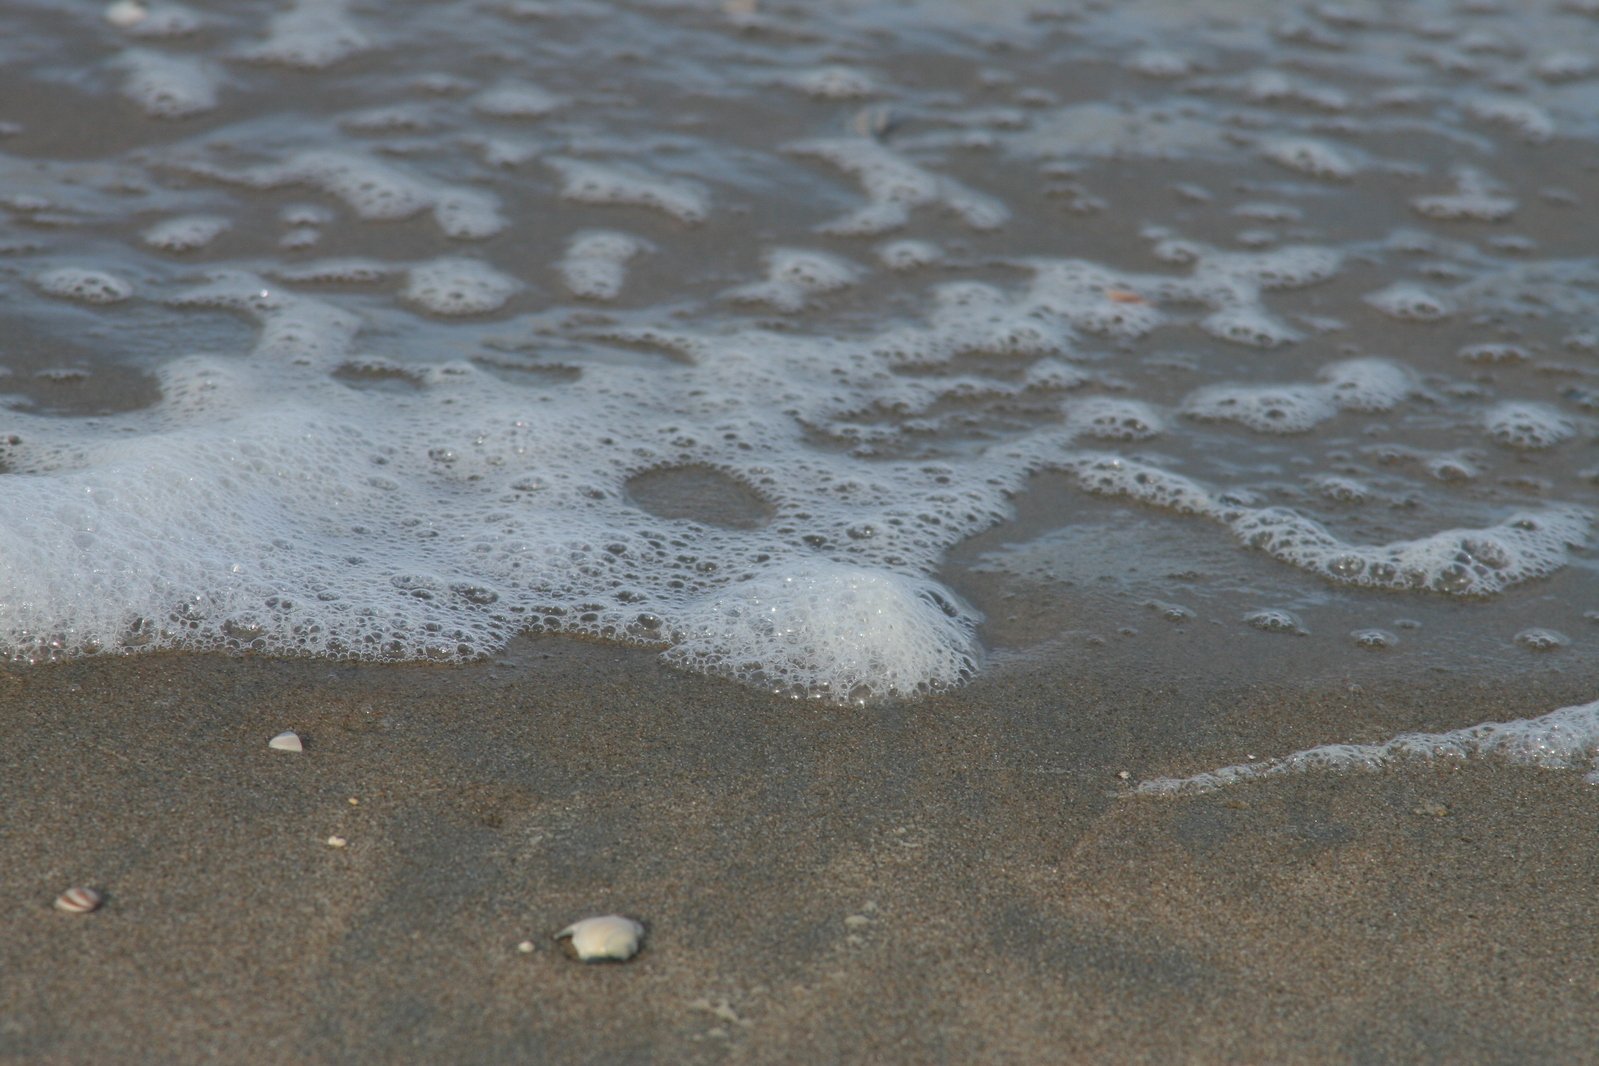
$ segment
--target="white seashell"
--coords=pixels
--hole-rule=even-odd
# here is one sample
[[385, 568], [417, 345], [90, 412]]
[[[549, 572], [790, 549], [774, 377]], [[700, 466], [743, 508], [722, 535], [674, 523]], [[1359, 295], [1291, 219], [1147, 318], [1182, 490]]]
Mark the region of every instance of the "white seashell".
[[303, 751], [303, 743], [298, 734], [291, 730], [282, 732], [269, 740], [269, 747], [274, 750], [298, 752]]
[[343, 848], [347, 846], [348, 842], [345, 837], [337, 835], [332, 835], [326, 839], [327, 846], [335, 848]]
[[532, 940], [522, 940], [517, 944], [516, 949], [520, 954], [531, 954], [536, 950], [536, 946]]
[[117, 0], [105, 9], [104, 16], [107, 21], [120, 28], [128, 28], [144, 20], [148, 15], [148, 8], [137, 0]]
[[645, 928], [635, 920], [617, 915], [610, 915], [580, 920], [557, 934], [556, 939], [570, 937], [578, 958], [583, 961], [615, 960], [624, 961], [634, 956], [639, 949]]
[[59, 910], [69, 913], [81, 914], [92, 912], [99, 908], [103, 901], [101, 893], [89, 887], [74, 886], [61, 893], [54, 901], [54, 906]]

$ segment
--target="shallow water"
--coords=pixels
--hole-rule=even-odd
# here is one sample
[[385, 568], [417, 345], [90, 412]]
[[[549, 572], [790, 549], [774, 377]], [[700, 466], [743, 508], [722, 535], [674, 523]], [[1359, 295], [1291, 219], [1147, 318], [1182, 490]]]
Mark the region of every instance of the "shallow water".
[[1599, 631], [1599, 565], [1592, 548], [1599, 466], [1599, 269], [1591, 211], [1599, 98], [1599, 9], [1585, 4], [1199, 4], [345, 3], [14, 4], [0, 49], [0, 315], [0, 643], [20, 661], [174, 646], [375, 658], [480, 659], [528, 628], [658, 644], [669, 661], [784, 691], [847, 698], [933, 691], [1031, 657], [1152, 677], [1311, 678], [1590, 670]]

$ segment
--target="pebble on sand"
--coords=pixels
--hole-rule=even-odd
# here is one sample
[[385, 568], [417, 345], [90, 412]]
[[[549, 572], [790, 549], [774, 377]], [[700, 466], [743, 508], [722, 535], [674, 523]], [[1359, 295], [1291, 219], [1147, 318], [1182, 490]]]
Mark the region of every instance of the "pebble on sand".
[[586, 962], [607, 960], [626, 961], [638, 952], [645, 928], [637, 921], [618, 915], [610, 915], [580, 920], [557, 934], [555, 940], [570, 937], [578, 959]]
[[291, 730], [280, 733], [269, 740], [269, 747], [275, 750], [297, 752], [303, 751], [303, 742], [298, 734]]
[[74, 886], [61, 893], [54, 901], [55, 908], [67, 913], [84, 914], [97, 910], [103, 902], [102, 894], [93, 888]]

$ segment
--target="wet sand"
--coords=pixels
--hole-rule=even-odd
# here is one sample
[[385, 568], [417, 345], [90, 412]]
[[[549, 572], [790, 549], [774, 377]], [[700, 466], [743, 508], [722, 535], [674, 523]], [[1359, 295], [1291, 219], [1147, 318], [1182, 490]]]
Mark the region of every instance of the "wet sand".
[[[862, 709], [798, 703], [663, 669], [648, 651], [552, 639], [518, 641], [498, 663], [452, 668], [163, 655], [0, 673], [0, 1060], [49, 1063], [164, 1061], [293, 1062], [1533, 1062], [1589, 1060], [1599, 1043], [1598, 791], [1578, 774], [1478, 763], [1359, 775], [1286, 777], [1187, 800], [1128, 798], [1117, 768], [1137, 779], [1236, 762], [1245, 739], [1271, 756], [1313, 743], [1522, 716], [1593, 698], [1592, 684], [1556, 677], [1514, 684], [1159, 685], [1124, 676], [1079, 680], [1044, 667], [998, 669], [953, 697]], [[551, 938], [575, 917], [616, 911], [647, 923], [646, 949], [627, 965], [580, 965]], [[88, 917], [55, 912], [50, 900], [72, 883], [104, 889], [106, 906]], [[266, 739], [288, 727], [308, 738], [303, 754], [269, 751]]]

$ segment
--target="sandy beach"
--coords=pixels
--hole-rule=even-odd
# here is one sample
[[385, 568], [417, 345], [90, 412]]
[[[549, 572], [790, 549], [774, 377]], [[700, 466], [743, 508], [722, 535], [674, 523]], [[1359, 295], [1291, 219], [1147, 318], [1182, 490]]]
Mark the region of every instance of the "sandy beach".
[[[1280, 735], [1284, 750], [1344, 734], [1358, 717], [1374, 736], [1411, 726], [1448, 727], [1584, 699], [1583, 684], [1410, 686], [1214, 689], [1006, 669], [951, 697], [859, 709], [801, 703], [663, 669], [648, 651], [559, 639], [523, 640], [493, 665], [391, 667], [174, 655], [83, 662], [0, 675], [0, 895], [0, 1058], [31, 1062], [1425, 1062], [1585, 1061], [1599, 1044], [1592, 885], [1599, 870], [1599, 793], [1578, 774], [1478, 762], [1367, 774], [1287, 777], [1188, 799], [1133, 798], [1108, 766], [1142, 777], [1204, 769], [1236, 758], [1242, 736]], [[574, 918], [611, 911], [647, 925], [644, 951], [629, 964], [581, 965], [551, 938]], [[102, 889], [106, 905], [86, 917], [55, 912], [51, 899], [73, 883]], [[267, 738], [289, 727], [307, 738], [303, 754], [269, 750]]]
[[[117, 1064], [1599, 1063], [1599, 783], [1489, 757], [1283, 775], [1175, 797], [1139, 786], [1307, 751], [1542, 717], [1599, 699], [1598, 2], [1261, 3], [1226, 0], [543, 0], [14, 3], [0, 31], [0, 1065]], [[643, 951], [626, 963], [583, 964], [556, 935], [578, 919], [615, 913], [644, 923]], [[51, 905], [73, 886], [102, 895], [88, 914]]]

